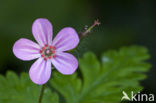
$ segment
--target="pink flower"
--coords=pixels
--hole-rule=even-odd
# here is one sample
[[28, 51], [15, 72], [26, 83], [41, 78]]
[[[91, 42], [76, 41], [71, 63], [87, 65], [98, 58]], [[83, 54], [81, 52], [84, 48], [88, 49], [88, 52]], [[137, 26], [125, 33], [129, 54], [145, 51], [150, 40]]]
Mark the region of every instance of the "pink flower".
[[59, 72], [66, 75], [69, 75], [74, 73], [78, 66], [78, 62], [77, 60], [72, 54], [66, 53], [64, 52], [74, 48], [78, 45], [79, 41], [79, 38], [77, 33], [73, 28], [69, 27], [63, 28], [56, 36], [52, 42], [52, 33], [53, 31], [51, 23], [46, 19], [43, 19], [41, 18], [34, 21], [32, 28], [32, 32], [34, 37], [38, 43], [38, 44], [33, 42], [33, 41], [23, 38], [22, 38], [15, 42], [14, 46], [13, 47], [13, 52], [16, 57], [22, 60], [27, 61], [32, 60], [38, 58], [33, 64], [30, 69], [29, 72], [30, 77], [33, 82], [40, 85], [45, 84], [49, 79], [51, 75], [51, 62]]

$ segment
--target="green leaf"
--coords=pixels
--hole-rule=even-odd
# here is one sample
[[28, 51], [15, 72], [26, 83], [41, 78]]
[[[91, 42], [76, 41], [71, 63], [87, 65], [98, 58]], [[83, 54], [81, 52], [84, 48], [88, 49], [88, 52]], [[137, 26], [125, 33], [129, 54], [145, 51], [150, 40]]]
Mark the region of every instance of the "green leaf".
[[[20, 77], [20, 78], [13, 72], [9, 71], [8, 73], [7, 71], [6, 77], [5, 77], [1, 75], [0, 76], [0, 103], [37, 103], [38, 101], [41, 89], [41, 86], [34, 84], [29, 78], [28, 74], [26, 73], [22, 73]], [[47, 86], [45, 89], [42, 103], [58, 103], [58, 97], [56, 93], [52, 92], [51, 91]]]
[[150, 64], [145, 61], [145, 60], [149, 59], [149, 55], [147, 49], [143, 47], [137, 46], [132, 46], [130, 47], [124, 47], [122, 48], [118, 51], [112, 50], [107, 52], [103, 54], [101, 58], [101, 63], [94, 54], [90, 52], [86, 53], [83, 57], [83, 58], [79, 59], [79, 67], [80, 73], [75, 73], [72, 75], [63, 75], [57, 72], [58, 71], [54, 72], [53, 78], [50, 82], [55, 89], [63, 96], [66, 101], [66, 103], [119, 103], [121, 99], [122, 95], [122, 91], [126, 91], [128, 94], [130, 91], [134, 91], [135, 93], [139, 91], [143, 88], [139, 83], [139, 81], [144, 79], [147, 77], [144, 73], [148, 71], [150, 67]]

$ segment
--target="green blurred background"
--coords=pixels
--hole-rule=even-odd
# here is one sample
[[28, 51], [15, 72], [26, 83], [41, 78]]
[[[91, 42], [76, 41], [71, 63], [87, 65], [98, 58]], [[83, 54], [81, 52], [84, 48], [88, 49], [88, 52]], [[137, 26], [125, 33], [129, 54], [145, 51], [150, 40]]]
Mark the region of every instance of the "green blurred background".
[[118, 49], [119, 47], [133, 45], [142, 45], [148, 48], [152, 58], [148, 61], [152, 64], [152, 69], [148, 73], [148, 78], [140, 83], [145, 87], [144, 91], [147, 93], [156, 93], [156, 71], [155, 67], [156, 55], [156, 46], [155, 48], [156, 40], [156, 7], [156, 0], [95, 0], [0, 0], [0, 73], [5, 74], [7, 70], [11, 70], [15, 71], [19, 73], [23, 71], [28, 71], [31, 65], [34, 61], [25, 62], [18, 59], [13, 55], [12, 48], [14, 42], [20, 38], [28, 38], [34, 40], [33, 35], [32, 37], [31, 29], [33, 21], [37, 18], [46, 18], [50, 20], [53, 25], [54, 35], [56, 35], [58, 31], [64, 27], [69, 26], [74, 27], [79, 34], [83, 30], [86, 25], [91, 25], [95, 19], [99, 19], [102, 24], [98, 27], [94, 28], [90, 35], [84, 39], [81, 44], [78, 48], [75, 54], [79, 57], [81, 57], [83, 53], [89, 51], [93, 51], [98, 57], [104, 52], [110, 49]]

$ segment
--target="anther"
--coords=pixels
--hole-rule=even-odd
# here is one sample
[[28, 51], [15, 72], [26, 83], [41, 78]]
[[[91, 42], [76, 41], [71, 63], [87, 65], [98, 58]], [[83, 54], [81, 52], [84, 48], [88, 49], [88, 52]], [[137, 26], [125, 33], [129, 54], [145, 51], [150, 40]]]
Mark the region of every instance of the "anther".
[[53, 58], [57, 57], [55, 56], [57, 55], [53, 55]]
[[55, 50], [56, 49], [53, 45], [52, 49]]
[[51, 56], [50, 56], [47, 58], [51, 59]]
[[48, 47], [48, 44], [45, 44], [45, 47]]
[[45, 56], [44, 60], [46, 61], [47, 59]]
[[44, 57], [43, 53], [42, 55], [41, 53], [41, 57]]
[[55, 52], [53, 49], [52, 53], [54, 54]]
[[42, 50], [45, 50], [45, 47], [42, 47]]
[[53, 46], [49, 46], [50, 50], [52, 47]]

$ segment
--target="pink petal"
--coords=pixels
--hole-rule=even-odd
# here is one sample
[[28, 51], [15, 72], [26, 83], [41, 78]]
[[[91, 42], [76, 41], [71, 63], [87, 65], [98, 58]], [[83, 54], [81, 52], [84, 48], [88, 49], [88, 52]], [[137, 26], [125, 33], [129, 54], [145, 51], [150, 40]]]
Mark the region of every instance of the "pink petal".
[[72, 55], [68, 53], [65, 53], [61, 52], [56, 54], [56, 58], [54, 58], [51, 60], [53, 65], [54, 65], [57, 70], [63, 74], [69, 75], [67, 74], [73, 74], [78, 67], [78, 62], [76, 58]]
[[22, 38], [23, 39], [18, 39], [20, 40], [16, 41], [13, 47], [13, 52], [16, 57], [22, 60], [30, 60], [40, 57], [39, 51], [40, 49], [39, 45], [30, 40]]
[[56, 51], [65, 51], [70, 50], [74, 48], [78, 45], [79, 41], [79, 38], [77, 33], [74, 29], [70, 27], [65, 27], [67, 28], [64, 28], [57, 34], [52, 43], [52, 45], [56, 47]]
[[46, 61], [42, 58], [39, 58], [31, 67], [29, 71], [29, 75], [32, 81], [37, 84], [41, 85], [46, 83], [49, 79], [51, 75], [51, 61]]
[[32, 27], [32, 32], [34, 37], [38, 43], [42, 46], [46, 45], [44, 44], [49, 44], [50, 45], [52, 41], [52, 26], [50, 22], [46, 19], [44, 19], [40, 18], [40, 19], [35, 20]]

